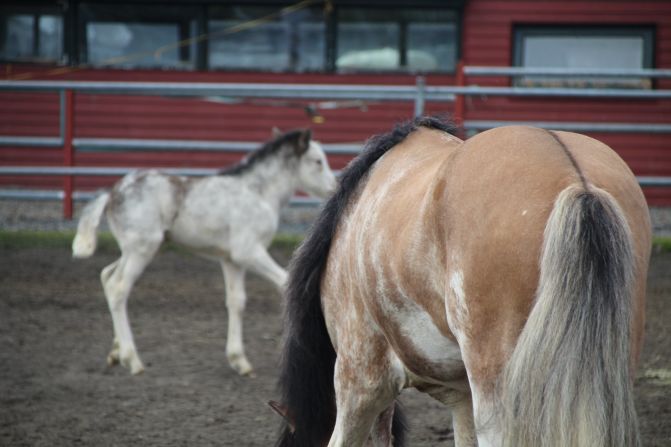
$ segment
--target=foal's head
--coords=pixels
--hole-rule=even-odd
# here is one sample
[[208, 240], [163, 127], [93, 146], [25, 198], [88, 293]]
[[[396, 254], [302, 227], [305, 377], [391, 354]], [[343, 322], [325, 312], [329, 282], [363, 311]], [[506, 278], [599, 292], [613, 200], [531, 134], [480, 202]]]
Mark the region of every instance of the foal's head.
[[[323, 198], [327, 198], [334, 192], [336, 185], [336, 180], [334, 175], [330, 168], [324, 151], [319, 143], [311, 139], [311, 131], [307, 129], [289, 132], [278, 136], [278, 140], [285, 140], [286, 144], [290, 146], [290, 156], [297, 161], [296, 173], [297, 187], [311, 195]], [[278, 132], [275, 128], [274, 133]]]
[[238, 176], [253, 173], [255, 169], [268, 163], [278, 166], [278, 161], [283, 174], [292, 181], [296, 188], [301, 189], [311, 195], [323, 198], [329, 197], [336, 187], [336, 179], [330, 168], [325, 154], [320, 144], [311, 139], [311, 131], [307, 129], [295, 130], [283, 133], [274, 127], [272, 140], [267, 142], [257, 150], [251, 153], [238, 164], [219, 171], [220, 175]]

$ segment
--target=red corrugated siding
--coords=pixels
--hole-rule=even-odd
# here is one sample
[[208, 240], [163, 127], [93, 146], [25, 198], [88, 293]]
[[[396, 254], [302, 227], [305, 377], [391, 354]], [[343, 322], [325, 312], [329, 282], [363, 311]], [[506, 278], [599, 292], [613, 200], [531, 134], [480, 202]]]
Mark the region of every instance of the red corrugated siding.
[[[328, 143], [361, 142], [371, 135], [388, 129], [393, 123], [413, 115], [413, 103], [368, 104], [365, 110], [354, 108], [321, 111], [326, 121], [322, 124], [313, 124], [298, 102], [283, 106], [280, 101], [264, 104], [253, 103], [225, 104], [196, 99], [77, 94], [75, 101], [75, 137], [94, 137], [260, 141], [267, 139], [271, 127], [290, 128], [310, 126], [318, 139]], [[469, 0], [464, 9], [462, 55], [466, 65], [509, 66], [512, 60], [513, 30], [515, 25], [654, 25], [656, 32], [655, 55], [656, 68], [671, 68], [671, 1], [500, 0]], [[671, 123], [671, 101], [535, 98], [466, 98], [466, 120]], [[105, 70], [77, 70], [56, 74], [43, 67], [3, 65], [0, 70], [6, 77], [21, 77], [29, 72], [32, 79], [86, 80], [103, 81], [317, 83], [413, 85], [415, 77], [406, 75], [358, 75], [302, 74]], [[58, 136], [58, 95], [29, 93], [0, 93], [0, 102], [5, 105], [0, 112], [0, 135]], [[76, 154], [75, 164], [86, 166], [181, 166], [200, 167], [223, 166], [239, 159], [241, 155], [209, 152], [152, 152], [131, 153], [113, 152], [80, 152]], [[668, 135], [591, 134], [614, 148], [629, 164], [637, 175], [671, 176], [671, 149]], [[0, 148], [0, 163], [7, 165], [29, 165], [62, 164], [62, 155], [57, 149]], [[1, 184], [23, 184], [35, 187], [60, 187], [61, 180], [53, 178], [0, 178]], [[645, 189], [650, 203], [671, 205], [671, 188]], [[109, 184], [114, 179], [104, 178], [77, 178], [76, 188], [93, 188]], [[466, 82], [481, 85], [510, 85], [509, 78], [471, 77]], [[454, 76], [428, 76], [428, 85], [454, 84]], [[427, 104], [430, 113], [451, 113], [452, 104]], [[346, 156], [331, 157], [333, 166], [339, 169], [348, 161]], [[671, 81], [659, 81], [658, 87], [671, 89]]]
[[[463, 59], [466, 65], [507, 66], [512, 65], [514, 25], [582, 25], [653, 26], [656, 32], [655, 63], [657, 68], [671, 68], [671, 1], [594, 1], [572, 0], [553, 1], [513, 0], [471, 0], [466, 3], [463, 26]], [[647, 123], [671, 123], [671, 100], [619, 100], [609, 99], [589, 100], [581, 99], [515, 98], [486, 97], [466, 99], [466, 118], [474, 120], [536, 121]], [[668, 134], [633, 134], [589, 133], [593, 137], [599, 139], [614, 148], [627, 162], [637, 175], [671, 176], [671, 147]], [[646, 196], [651, 204], [671, 206], [671, 188], [646, 188]], [[482, 85], [510, 85], [509, 78], [469, 77], [467, 83]], [[657, 81], [660, 88], [671, 89], [671, 81]]]

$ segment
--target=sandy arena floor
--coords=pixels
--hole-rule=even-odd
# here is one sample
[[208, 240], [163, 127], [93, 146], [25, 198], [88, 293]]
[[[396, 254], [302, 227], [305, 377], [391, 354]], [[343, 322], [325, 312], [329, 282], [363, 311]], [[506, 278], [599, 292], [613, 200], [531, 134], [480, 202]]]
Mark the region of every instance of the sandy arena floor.
[[[281, 327], [281, 300], [270, 284], [254, 277], [248, 278], [249, 303], [245, 318], [246, 348], [257, 374], [257, 378], [240, 378], [227, 365], [224, 352], [226, 328], [226, 312], [223, 296], [223, 281], [217, 264], [175, 251], [163, 251], [140, 280], [130, 300], [130, 315], [138, 348], [148, 370], [142, 376], [132, 377], [123, 368], [108, 368], [104, 362], [112, 340], [112, 326], [98, 278], [100, 269], [115, 259], [114, 253], [100, 253], [88, 260], [72, 260], [66, 249], [37, 248], [16, 250], [0, 250], [0, 445], [15, 446], [233, 446], [272, 446], [280, 422], [265, 403], [277, 395], [275, 385]], [[636, 388], [637, 404], [645, 446], [671, 446], [671, 378], [671, 253], [654, 255], [649, 280], [647, 340]], [[409, 446], [452, 445], [444, 440], [449, 421], [448, 411], [429, 398], [410, 391], [402, 397], [410, 422]], [[286, 251], [274, 251], [274, 256], [285, 264], [290, 254]]]

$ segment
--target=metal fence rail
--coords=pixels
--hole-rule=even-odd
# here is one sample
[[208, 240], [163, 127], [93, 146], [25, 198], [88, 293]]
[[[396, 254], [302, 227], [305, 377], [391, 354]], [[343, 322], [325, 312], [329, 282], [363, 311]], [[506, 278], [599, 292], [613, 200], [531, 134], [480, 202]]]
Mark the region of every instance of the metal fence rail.
[[[49, 166], [0, 166], [0, 175], [25, 176], [122, 176], [139, 168], [132, 167], [71, 167]], [[33, 201], [60, 201], [66, 199], [66, 191], [58, 190], [41, 190], [0, 188], [0, 199], [28, 200]], [[160, 168], [159, 170], [171, 175], [200, 176], [215, 175], [218, 170], [206, 168]], [[637, 176], [637, 180], [642, 187], [671, 187], [671, 177]], [[321, 201], [313, 198], [301, 196], [294, 196], [290, 202], [290, 206], [317, 206]], [[98, 194], [94, 191], [72, 191], [71, 200], [77, 202], [90, 200]]]
[[671, 78], [671, 70], [667, 69], [600, 69], [560, 68], [507, 67], [471, 66], [465, 66], [463, 69], [465, 75], [476, 76], [550, 76], [573, 77], [611, 77], [616, 78], [620, 77], [633, 78], [637, 77], [646, 78]]
[[[9, 188], [3, 189], [0, 188], [0, 199], [11, 200], [34, 201], [60, 201], [65, 200], [66, 196], [64, 190], [55, 190], [13, 189]], [[322, 203], [321, 200], [303, 196], [293, 196], [288, 204], [292, 207], [315, 207]], [[73, 191], [72, 198], [73, 202], [85, 202], [94, 198], [99, 193], [96, 191]]]
[[[72, 214], [72, 199], [78, 200], [90, 193], [73, 191], [73, 175], [122, 175], [131, 168], [91, 168], [74, 166], [74, 151], [187, 150], [248, 152], [261, 143], [251, 142], [138, 139], [92, 138], [74, 138], [73, 123], [73, 93], [180, 96], [239, 98], [276, 98], [281, 99], [322, 100], [405, 101], [414, 102], [414, 115], [422, 115], [426, 102], [454, 102], [455, 115], [466, 130], [479, 130], [511, 124], [522, 124], [555, 129], [589, 132], [671, 133], [671, 123], [603, 123], [567, 122], [464, 120], [464, 98], [493, 96], [646, 99], [652, 100], [671, 99], [671, 89], [629, 89], [601, 88], [509, 87], [466, 85], [465, 76], [540, 76], [639, 78], [662, 79], [671, 78], [671, 69], [616, 70], [465, 66], [460, 62], [457, 71], [457, 86], [428, 86], [424, 77], [418, 76], [414, 85], [377, 85], [214, 83], [50, 81], [18, 81], [0, 80], [0, 91], [31, 92], [60, 92], [60, 135], [51, 137], [0, 136], [0, 146], [63, 147], [65, 167], [0, 167], [0, 175], [59, 175], [64, 177], [64, 191], [56, 198], [64, 200], [64, 215], [69, 218]], [[359, 143], [324, 144], [327, 154], [356, 154], [360, 149]], [[671, 186], [671, 178], [649, 177], [638, 177], [642, 186]], [[193, 170], [189, 174], [182, 170], [173, 170], [183, 175], [207, 175], [211, 170]], [[0, 190], [0, 198], [21, 195], [17, 190]], [[36, 197], [41, 193], [25, 191], [24, 198]], [[20, 173], [21, 169], [43, 170], [39, 173]], [[44, 197], [57, 197], [44, 193]]]

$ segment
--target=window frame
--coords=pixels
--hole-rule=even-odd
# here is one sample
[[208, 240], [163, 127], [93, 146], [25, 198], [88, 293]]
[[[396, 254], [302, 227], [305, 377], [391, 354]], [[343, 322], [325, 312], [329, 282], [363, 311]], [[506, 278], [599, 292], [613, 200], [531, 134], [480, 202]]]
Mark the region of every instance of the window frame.
[[[176, 25], [179, 34], [177, 43], [189, 38], [194, 38], [205, 33], [204, 29], [202, 9], [200, 5], [193, 5], [188, 2], [167, 3], [168, 8], [180, 8], [184, 10], [184, 17], [172, 12], [156, 11], [157, 5], [149, 3], [141, 3], [130, 1], [112, 4], [107, 2], [94, 0], [77, 3], [76, 19], [75, 48], [73, 52], [78, 63], [101, 69], [140, 70], [164, 70], [195, 71], [203, 69], [203, 41], [196, 40], [193, 50], [191, 45], [182, 46], [177, 49], [179, 56], [177, 60], [185, 65], [170, 66], [154, 65], [138, 65], [134, 66], [112, 65], [93, 63], [88, 60], [88, 51], [87, 24], [91, 23], [160, 24]], [[95, 11], [113, 6], [122, 7], [130, 6], [137, 9], [137, 14], [131, 18], [122, 18], [114, 17], [101, 20], [95, 17]], [[195, 23], [194, 35], [190, 34], [190, 22]], [[127, 13], [129, 17], [132, 13]]]
[[[217, 72], [239, 72], [262, 73], [287, 73], [291, 74], [314, 73], [328, 73], [328, 66], [330, 22], [332, 18], [332, 14], [324, 17], [324, 52], [323, 56], [324, 64], [320, 69], [302, 69], [289, 67], [288, 69], [271, 69], [255, 67], [225, 66], [221, 66], [213, 67], [210, 62], [210, 56], [209, 39], [204, 40], [208, 43], [205, 54], [204, 65], [206, 71]], [[239, 0], [235, 2], [218, 3], [210, 2], [204, 5], [204, 13], [206, 24], [207, 33], [210, 33], [210, 22], [217, 20], [227, 20], [226, 18], [216, 15], [212, 11], [219, 7], [233, 7], [237, 6], [253, 8], [269, 8], [277, 11], [292, 4], [286, 1], [264, 2], [245, 2]], [[290, 67], [294, 61], [292, 59], [292, 49], [290, 45], [288, 55]], [[317, 9], [320, 5], [315, 5], [305, 9]]]
[[[525, 68], [523, 64], [524, 56], [524, 40], [529, 37], [553, 37], [557, 36], [586, 37], [600, 36], [609, 37], [630, 37], [634, 36], [643, 38], [643, 63], [641, 69], [649, 69], [655, 67], [655, 38], [656, 30], [654, 25], [594, 25], [590, 24], [570, 25], [559, 24], [543, 25], [518, 24], [514, 26], [513, 32], [512, 61], [511, 66]], [[586, 82], [588, 87], [599, 88], [626, 88], [624, 84], [617, 85], [617, 78], [610, 78], [594, 76], [585, 78], [575, 77], [559, 77], [554, 80], [536, 81], [539, 85], [533, 86], [545, 86], [549, 84], [556, 87], [557, 79], [561, 80], [562, 87], [576, 87], [576, 81], [587, 80], [592, 82]], [[523, 80], [525, 76], [517, 76], [512, 79], [512, 84], [516, 86], [529, 87]], [[648, 86], [638, 88], [654, 89], [654, 81], [649, 78], [636, 78]], [[608, 78], [607, 87], [601, 87], [589, 84], [600, 81], [604, 82]], [[527, 76], [528, 79], [534, 76]]]
[[[331, 18], [333, 23], [332, 30], [331, 50], [329, 64], [329, 72], [337, 74], [362, 74], [385, 75], [425, 74], [452, 75], [456, 73], [457, 64], [461, 57], [462, 47], [461, 41], [462, 37], [463, 7], [462, 3], [446, 2], [431, 1], [415, 2], [392, 1], [383, 3], [379, 2], [369, 2], [363, 5], [359, 2], [339, 2], [335, 5]], [[337, 68], [338, 48], [338, 28], [340, 24], [338, 17], [339, 11], [361, 9], [372, 11], [385, 11], [402, 9], [415, 10], [432, 10], [441, 9], [454, 15], [453, 23], [455, 28], [455, 61], [454, 68], [450, 70], [419, 70], [407, 67], [408, 51], [408, 41], [409, 37], [407, 22], [399, 25], [399, 63], [401, 67], [397, 69], [363, 69], [353, 68], [341, 69]]]
[[[43, 65], [66, 65], [68, 60], [65, 37], [67, 24], [65, 11], [62, 7], [53, 4], [39, 3], [37, 4], [27, 3], [25, 4], [12, 4], [0, 6], [0, 16], [5, 17], [12, 15], [23, 15], [32, 16], [34, 21], [32, 32], [33, 42], [32, 53], [30, 58], [22, 59], [11, 58], [0, 56], [0, 63], [32, 64]], [[60, 17], [62, 30], [61, 35], [60, 55], [55, 59], [43, 59], [39, 58], [39, 38], [40, 34], [39, 25], [40, 16], [52, 15]]]
[[[455, 27], [455, 52], [457, 62], [462, 56], [462, 35], [464, 0], [371, 0], [362, 6], [359, 0], [334, 0], [324, 18], [324, 45], [323, 66], [318, 69], [303, 69], [290, 67], [284, 70], [268, 70], [263, 68], [211, 67], [209, 61], [209, 45], [207, 39], [199, 40], [191, 47], [185, 47], [180, 50], [191, 54], [188, 58], [180, 55], [178, 66], [156, 65], [149, 66], [137, 65], [107, 65], [88, 62], [89, 43], [87, 37], [87, 23], [95, 22], [106, 23], [152, 23], [164, 23], [177, 24], [179, 30], [182, 23], [195, 22], [195, 36], [188, 34], [180, 34], [180, 39], [208, 34], [208, 21], [214, 19], [209, 10], [215, 6], [263, 6], [279, 9], [293, 4], [287, 0], [275, 0], [227, 1], [205, 0], [193, 3], [186, 0], [170, 0], [162, 2], [158, 0], [75, 0], [65, 3], [26, 0], [25, 3], [13, 2], [0, 8], [0, 12], [8, 14], [14, 11], [38, 17], [42, 14], [59, 15], [63, 26], [60, 59], [46, 61], [0, 60], [6, 63], [43, 63], [47, 65], [58, 65], [77, 66], [81, 64], [103, 69], [136, 70], [173, 70], [215, 72], [246, 72], [298, 74], [305, 73], [336, 74], [343, 73], [354, 74], [401, 75], [420, 73], [452, 75], [456, 69], [419, 70], [405, 67], [398, 69], [369, 69], [349, 68], [341, 71], [336, 68], [338, 33], [338, 10], [342, 8], [353, 9], [357, 8], [387, 10], [397, 10], [403, 8], [415, 10], [443, 10], [454, 14], [453, 23]], [[94, 12], [116, 7], [116, 12], [123, 11], [126, 6], [139, 9], [133, 18], [133, 13], [117, 14], [111, 17], [97, 16]], [[173, 8], [183, 8], [189, 13], [182, 17], [165, 18], [171, 14], [161, 10], [161, 4]], [[407, 36], [399, 47], [403, 51], [408, 45]], [[181, 66], [182, 62], [191, 62], [190, 66]]]

